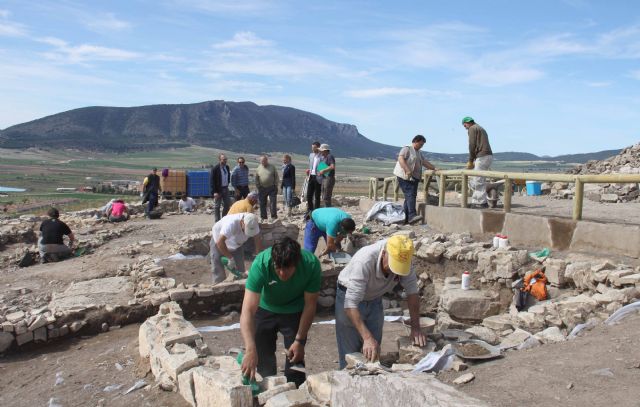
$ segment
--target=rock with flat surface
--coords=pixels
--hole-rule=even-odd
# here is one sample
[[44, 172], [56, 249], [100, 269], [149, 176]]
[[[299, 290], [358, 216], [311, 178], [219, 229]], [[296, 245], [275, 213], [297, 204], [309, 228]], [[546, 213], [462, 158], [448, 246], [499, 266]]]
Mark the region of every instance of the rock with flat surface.
[[459, 385], [468, 383], [474, 380], [476, 376], [472, 373], [468, 373], [460, 376], [453, 381], [454, 384]]
[[533, 336], [529, 333], [521, 329], [516, 328], [513, 332], [504, 338], [500, 344], [500, 348], [504, 350], [513, 348], [517, 347], [526, 341], [529, 337]]
[[514, 324], [509, 314], [501, 314], [499, 315], [489, 316], [482, 321], [482, 325], [493, 330], [497, 332], [501, 332], [505, 330], [513, 328]]
[[466, 395], [452, 387], [441, 382], [435, 378], [425, 374], [399, 373], [395, 374], [371, 376], [351, 376], [345, 371], [331, 372], [333, 377], [332, 384], [331, 406], [416, 406], [479, 407], [487, 405], [483, 402]]
[[250, 385], [242, 385], [241, 374], [230, 374], [227, 372], [206, 367], [197, 367], [192, 370], [196, 405], [199, 407], [244, 407], [253, 405], [253, 398]]
[[489, 297], [479, 290], [463, 290], [459, 288], [450, 288], [444, 289], [441, 295], [440, 302], [442, 309], [448, 313], [452, 318], [467, 321], [481, 321], [489, 316], [498, 314], [500, 308], [500, 304]]
[[307, 391], [303, 389], [298, 389], [296, 390], [290, 390], [279, 394], [271, 398], [266, 402], [265, 407], [312, 407], [318, 405], [315, 401]]
[[500, 338], [493, 330], [483, 326], [474, 326], [464, 331], [470, 333], [474, 337], [488, 343], [492, 345], [496, 345], [500, 342]]
[[289, 382], [284, 384], [274, 387], [259, 394], [257, 399], [260, 405], [264, 405], [270, 399], [281, 393], [297, 389], [295, 383]]
[[81, 310], [90, 307], [126, 305], [134, 296], [134, 286], [129, 277], [110, 277], [72, 283], [63, 293], [54, 293], [53, 298], [48, 307], [52, 310], [62, 311], [69, 310]]

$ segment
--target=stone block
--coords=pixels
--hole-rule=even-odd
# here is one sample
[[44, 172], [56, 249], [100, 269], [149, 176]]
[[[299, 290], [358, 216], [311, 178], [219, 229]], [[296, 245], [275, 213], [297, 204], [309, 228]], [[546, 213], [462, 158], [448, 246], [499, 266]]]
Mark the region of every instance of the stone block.
[[514, 348], [519, 346], [532, 336], [529, 332], [516, 328], [512, 333], [508, 335], [502, 340], [500, 344], [500, 348], [504, 350]]
[[265, 407], [311, 407], [317, 405], [317, 404], [307, 391], [301, 389], [296, 390], [292, 390], [281, 393], [271, 398], [266, 402]]
[[617, 287], [633, 285], [640, 284], [640, 273], [634, 274], [629, 274], [611, 279], [611, 275], [610, 273], [609, 278], [612, 284]]
[[244, 407], [253, 405], [253, 398], [250, 386], [242, 385], [241, 378], [241, 374], [230, 374], [226, 372], [205, 367], [192, 368], [196, 405], [199, 407]]
[[203, 287], [201, 288], [196, 288], [196, 295], [199, 297], [209, 297], [214, 295], [214, 292], [212, 288]]
[[5, 352], [10, 348], [14, 341], [14, 335], [10, 333], [6, 332], [0, 332], [0, 354]]
[[43, 326], [33, 331], [34, 337], [34, 341], [37, 342], [46, 342], [47, 340], [47, 328]]
[[26, 333], [28, 329], [27, 328], [27, 324], [25, 320], [21, 320], [15, 323], [14, 324], [14, 331], [16, 335], [20, 335]]
[[[270, 399], [278, 394], [296, 389], [295, 383], [290, 382], [274, 387], [259, 394], [257, 398], [260, 405], [264, 405]], [[307, 381], [308, 384], [308, 378]]]
[[329, 308], [334, 306], [335, 302], [335, 297], [333, 296], [321, 296], [319, 297], [318, 298], [318, 305], [325, 308]]
[[283, 385], [283, 384], [287, 383], [287, 380], [285, 376], [269, 376], [264, 378], [262, 382], [261, 381], [260, 386], [263, 391], [271, 389], [277, 386]]
[[513, 328], [513, 322], [511, 318], [508, 314], [499, 314], [501, 315], [496, 315], [485, 318], [482, 322], [482, 325], [493, 330], [497, 332], [501, 332], [505, 330]]
[[481, 235], [483, 231], [482, 211], [477, 210], [451, 207], [427, 206], [426, 211], [426, 223], [434, 229], [444, 233], [469, 233], [473, 235]]
[[563, 287], [565, 284], [565, 276], [566, 262], [561, 259], [553, 259], [549, 258], [544, 261], [545, 270], [545, 274], [549, 283], [557, 287]]
[[566, 338], [558, 327], [550, 327], [534, 335], [537, 339], [543, 343], [556, 343], [565, 341]]
[[196, 407], [196, 403], [194, 393], [193, 370], [188, 370], [183, 372], [178, 375], [178, 391], [185, 401], [193, 407]]
[[601, 293], [596, 293], [592, 298], [600, 304], [605, 305], [614, 302], [626, 303], [628, 300], [627, 296], [621, 290], [609, 289]]
[[151, 349], [155, 342], [157, 338], [157, 331], [154, 323], [149, 319], [140, 325], [138, 338], [139, 340], [139, 353], [142, 358], [148, 358], [150, 354]]
[[166, 302], [170, 301], [170, 297], [168, 293], [155, 293], [146, 298], [148, 298], [153, 306], [158, 306]]
[[373, 376], [351, 376], [345, 371], [334, 371], [332, 375], [332, 391], [331, 406], [436, 406], [459, 407], [484, 407], [488, 404], [464, 394], [432, 377], [425, 374], [399, 373]]
[[446, 251], [446, 247], [443, 243], [439, 242], [435, 242], [430, 244], [421, 246], [419, 250], [415, 254], [416, 257], [423, 259], [431, 263], [438, 263], [443, 256]]
[[34, 335], [32, 334], [34, 333], [29, 331], [29, 332], [24, 333], [16, 336], [16, 342], [18, 346], [22, 346], [22, 345], [30, 342], [33, 341]]
[[492, 315], [496, 315], [499, 311], [500, 305], [492, 299], [488, 297], [480, 290], [464, 290], [457, 288], [446, 288], [442, 293], [440, 300], [440, 304], [443, 310], [447, 312], [452, 318], [467, 321], [480, 321]]
[[25, 318], [25, 313], [22, 311], [18, 311], [16, 312], [10, 313], [5, 316], [5, 317], [8, 322], [15, 323]]
[[14, 332], [14, 326], [11, 322], [5, 321], [7, 322], [3, 322], [1, 326], [3, 332]]
[[510, 243], [517, 246], [548, 247], [552, 247], [551, 229], [547, 219], [539, 216], [508, 213], [505, 216], [505, 221], [503, 230], [503, 234], [507, 235]]
[[33, 331], [39, 328], [46, 326], [48, 323], [46, 316], [42, 315], [38, 315], [34, 321], [29, 325], [28, 330]]
[[400, 336], [397, 340], [399, 355], [398, 363], [408, 363], [415, 364], [425, 357], [428, 353], [435, 350], [435, 343], [429, 341], [426, 346], [422, 347], [413, 344], [413, 340], [407, 336]]
[[602, 224], [593, 222], [579, 221], [576, 227], [570, 248], [570, 251], [598, 252], [629, 256], [631, 257], [640, 258], [640, 226], [621, 225], [609, 223]]
[[150, 358], [159, 361], [162, 368], [162, 371], [169, 375], [174, 381], [177, 381], [178, 375], [183, 372], [199, 365], [199, 359], [195, 350], [191, 349], [183, 353], [171, 354], [162, 346], [158, 346], [151, 349]]
[[363, 354], [359, 352], [354, 352], [356, 353], [352, 353], [345, 355], [346, 367], [347, 369], [351, 369], [355, 367], [356, 365], [360, 364], [364, 364], [368, 363], [368, 361], [364, 356]]
[[501, 340], [498, 336], [493, 330], [488, 328], [484, 326], [474, 326], [464, 331], [472, 334], [476, 338], [480, 340], [484, 341], [492, 345], [496, 345]]
[[186, 289], [176, 288], [169, 291], [169, 295], [171, 300], [174, 301], [182, 301], [192, 299], [194, 294], [194, 290], [192, 289]]
[[413, 371], [416, 367], [412, 364], [408, 363], [401, 364], [403, 363], [394, 363], [391, 368], [392, 373], [393, 372], [409, 372]]

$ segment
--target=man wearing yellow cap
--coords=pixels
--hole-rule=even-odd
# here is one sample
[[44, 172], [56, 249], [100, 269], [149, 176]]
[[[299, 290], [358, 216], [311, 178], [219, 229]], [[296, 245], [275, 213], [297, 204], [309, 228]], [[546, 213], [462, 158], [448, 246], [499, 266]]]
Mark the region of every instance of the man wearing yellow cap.
[[361, 351], [368, 360], [375, 361], [379, 355], [384, 319], [382, 300], [383, 294], [392, 291], [399, 281], [407, 295], [411, 324], [411, 336], [420, 347], [426, 345], [426, 338], [419, 329], [419, 299], [416, 275], [411, 266], [414, 251], [413, 242], [408, 237], [397, 235], [365, 247], [359, 250], [339, 275], [336, 293], [335, 313], [336, 325], [336, 335], [341, 369], [346, 366], [345, 355]]

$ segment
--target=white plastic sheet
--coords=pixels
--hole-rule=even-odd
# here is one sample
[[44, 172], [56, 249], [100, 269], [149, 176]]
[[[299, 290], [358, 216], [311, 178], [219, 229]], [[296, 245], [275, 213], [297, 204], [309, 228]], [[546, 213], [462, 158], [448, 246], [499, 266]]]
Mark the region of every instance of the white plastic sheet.
[[383, 201], [375, 203], [365, 216], [365, 221], [378, 220], [386, 225], [404, 222], [405, 216], [403, 206], [392, 202]]
[[451, 345], [447, 345], [437, 352], [431, 352], [417, 363], [412, 373], [433, 372], [435, 373], [448, 368], [453, 361], [455, 355], [455, 351]]
[[615, 312], [606, 320], [604, 324], [611, 325], [620, 321], [633, 313], [640, 311], [640, 301], [629, 304], [619, 309]]

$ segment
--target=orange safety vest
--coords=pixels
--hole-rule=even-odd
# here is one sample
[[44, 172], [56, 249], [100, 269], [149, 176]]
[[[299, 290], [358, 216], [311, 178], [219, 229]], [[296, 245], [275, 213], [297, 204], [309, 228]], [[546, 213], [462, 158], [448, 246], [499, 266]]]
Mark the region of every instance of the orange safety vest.
[[525, 276], [524, 281], [524, 285], [522, 291], [528, 292], [538, 300], [540, 301], [548, 299], [546, 285], [548, 281], [545, 274], [542, 270], [539, 269]]

